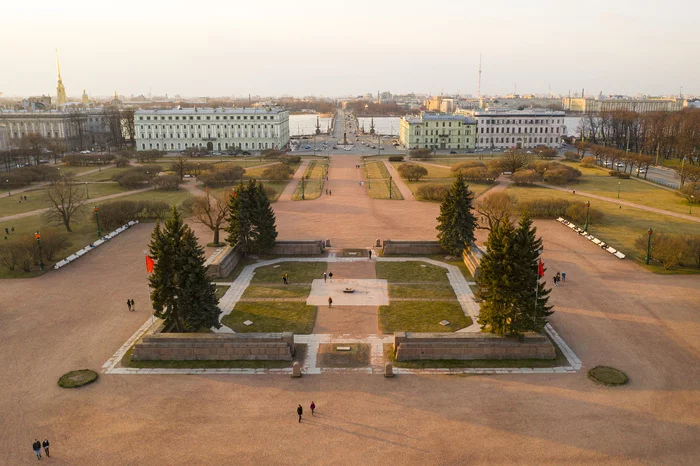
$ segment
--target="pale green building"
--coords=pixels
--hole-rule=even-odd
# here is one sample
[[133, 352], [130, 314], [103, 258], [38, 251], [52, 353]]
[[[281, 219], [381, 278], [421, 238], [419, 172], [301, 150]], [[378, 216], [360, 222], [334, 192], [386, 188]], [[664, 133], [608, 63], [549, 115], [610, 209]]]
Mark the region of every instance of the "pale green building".
[[400, 144], [408, 149], [421, 148], [455, 150], [467, 150], [476, 148], [476, 123], [474, 119], [468, 116], [461, 115], [423, 112], [418, 117], [410, 116], [401, 118], [399, 140]]

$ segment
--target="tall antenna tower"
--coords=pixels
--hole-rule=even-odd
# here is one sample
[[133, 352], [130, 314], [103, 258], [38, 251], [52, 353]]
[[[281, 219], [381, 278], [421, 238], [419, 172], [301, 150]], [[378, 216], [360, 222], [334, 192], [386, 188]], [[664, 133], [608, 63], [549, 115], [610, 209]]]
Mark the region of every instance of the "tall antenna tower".
[[480, 58], [478, 76], [478, 83], [477, 98], [481, 100], [481, 85], [482, 65], [482, 56], [480, 53]]

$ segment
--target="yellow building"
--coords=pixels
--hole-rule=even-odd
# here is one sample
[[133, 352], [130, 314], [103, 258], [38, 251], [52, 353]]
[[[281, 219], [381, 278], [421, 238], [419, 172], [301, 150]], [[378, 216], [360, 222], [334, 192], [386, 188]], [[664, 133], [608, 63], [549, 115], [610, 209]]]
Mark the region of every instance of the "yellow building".
[[688, 105], [687, 100], [679, 99], [605, 99], [583, 98], [572, 98], [568, 97], [562, 99], [562, 104], [565, 111], [584, 113], [596, 113], [606, 111], [623, 110], [641, 113], [659, 111], [679, 111]]

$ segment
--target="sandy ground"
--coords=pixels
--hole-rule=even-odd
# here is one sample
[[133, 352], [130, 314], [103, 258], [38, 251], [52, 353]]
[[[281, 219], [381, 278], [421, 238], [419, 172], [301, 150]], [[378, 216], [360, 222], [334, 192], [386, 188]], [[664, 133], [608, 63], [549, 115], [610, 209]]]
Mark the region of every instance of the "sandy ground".
[[[642, 463], [697, 464], [700, 453], [700, 317], [700, 279], [696, 276], [661, 276], [648, 273], [631, 261], [620, 261], [555, 222], [537, 222], [544, 240], [547, 277], [558, 270], [567, 272], [567, 283], [551, 292], [556, 311], [551, 322], [584, 363], [583, 372], [567, 375], [449, 376], [401, 376], [391, 379], [365, 374], [328, 374], [292, 379], [282, 375], [250, 376], [134, 376], [102, 375], [96, 384], [77, 390], [64, 390], [55, 385], [59, 376], [69, 370], [100, 367], [148, 317], [148, 291], [143, 255], [152, 225], [139, 225], [69, 266], [36, 279], [0, 281], [0, 465], [36, 464], [30, 443], [47, 435], [52, 443], [52, 464], [294, 464], [312, 463], [335, 464], [598, 463]], [[355, 195], [324, 197], [312, 203], [291, 202], [276, 207], [281, 238], [329, 236], [346, 245], [366, 246], [377, 237], [404, 239], [433, 237], [437, 205], [416, 203], [411, 211], [403, 211], [401, 201], [370, 201], [358, 186]], [[613, 389], [596, 386], [586, 378], [585, 369], [604, 363], [623, 369], [630, 377], [630, 385]], [[332, 183], [351, 185], [353, 161], [340, 156], [331, 169]], [[313, 420], [307, 413], [302, 424], [296, 422], [295, 409], [300, 402], [306, 409], [313, 399], [318, 408]], [[137, 311], [129, 314], [124, 301], [135, 298]]]

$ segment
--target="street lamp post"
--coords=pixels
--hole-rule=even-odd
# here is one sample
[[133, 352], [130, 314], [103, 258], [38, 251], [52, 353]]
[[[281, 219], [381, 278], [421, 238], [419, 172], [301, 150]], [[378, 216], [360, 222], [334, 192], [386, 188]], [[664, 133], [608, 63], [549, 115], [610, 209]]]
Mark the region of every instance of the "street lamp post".
[[369, 172], [367, 173], [368, 185], [368, 189], [371, 189], [371, 176]]
[[618, 190], [617, 197], [619, 200], [620, 196], [620, 189], [621, 183], [622, 182], [618, 181]]
[[694, 195], [691, 195], [689, 201], [689, 214], [692, 214], [692, 208], [694, 201]]
[[302, 200], [306, 199], [305, 198], [305, 178], [303, 175], [301, 179], [302, 183]]
[[39, 262], [40, 270], [43, 272], [45, 268], [45, 265], [43, 261], [42, 249], [40, 239], [41, 236], [39, 231], [36, 231], [35, 236], [38, 245], [39, 255]]
[[649, 264], [651, 247], [651, 237], [653, 232], [652, 228], [648, 228], [648, 236], [647, 251], [645, 259], [645, 264], [647, 265]]
[[99, 222], [99, 217], [98, 208], [95, 204], [94, 209], [96, 219], [97, 229], [97, 233], [98, 237], [101, 237], [101, 230]]
[[381, 145], [381, 141], [379, 132], [377, 132], [378, 142], [377, 148], [378, 152], [378, 156], [380, 155]]
[[86, 190], [86, 200], [89, 200], [89, 193], [88, 182], [85, 182]]
[[586, 219], [584, 228], [584, 232], [587, 232], [589, 221], [589, 214], [590, 206], [590, 202], [589, 200], [586, 204], [587, 209], [586, 212]]
[[393, 179], [391, 175], [390, 174], [389, 181], [389, 191], [390, 199], [392, 199], [392, 179]]

